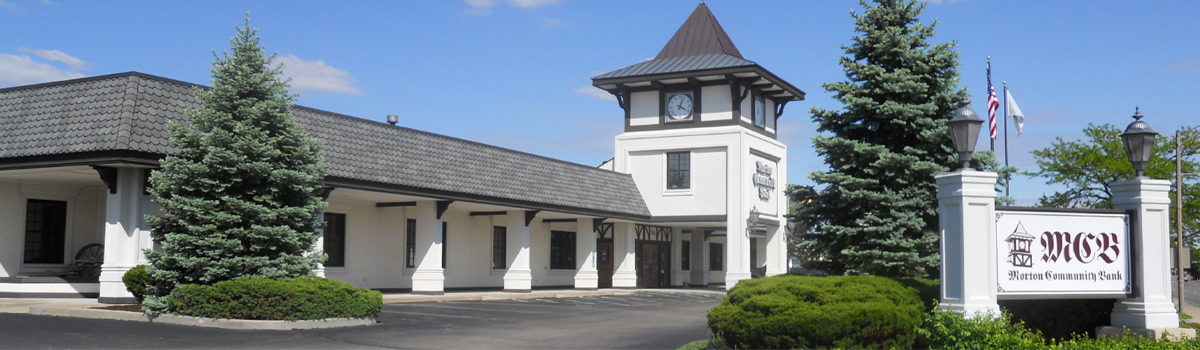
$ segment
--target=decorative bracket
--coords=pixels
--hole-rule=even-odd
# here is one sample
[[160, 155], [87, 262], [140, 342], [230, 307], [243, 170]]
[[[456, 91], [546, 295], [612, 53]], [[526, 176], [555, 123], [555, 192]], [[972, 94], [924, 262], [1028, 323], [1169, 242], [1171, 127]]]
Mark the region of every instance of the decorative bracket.
[[150, 195], [149, 191], [151, 186], [150, 180], [152, 169], [144, 169], [143, 174], [142, 191], [143, 195]]
[[442, 201], [437, 201], [436, 205], [436, 209], [437, 219], [440, 220], [442, 219], [443, 215], [448, 209], [450, 205], [455, 200], [444, 200]]
[[735, 119], [741, 117], [741, 105], [744, 100], [749, 94], [751, 88], [738, 79], [735, 75], [730, 74], [725, 76], [729, 84], [731, 92], [732, 103], [731, 107], [733, 111]]
[[92, 168], [97, 171], [101, 179], [105, 184], [108, 188], [110, 194], [117, 194], [117, 186], [118, 170], [112, 167], [100, 166], [93, 165]]
[[617, 98], [618, 105], [625, 111], [627, 116], [629, 114], [630, 98], [630, 92], [628, 88], [624, 85], [617, 85], [617, 92], [612, 94]]
[[597, 232], [601, 231], [600, 226], [603, 225], [603, 224], [606, 219], [607, 218], [593, 218], [592, 220], [593, 232]]
[[525, 226], [528, 227], [531, 223], [535, 217], [540, 211], [538, 210], [530, 210], [525, 212]]
[[335, 190], [335, 187], [324, 187], [321, 192], [320, 194], [322, 201], [327, 201], [332, 192]]
[[782, 116], [784, 112], [784, 109], [786, 105], [790, 100], [785, 100], [781, 102], [783, 103], [777, 103], [776, 105], [775, 118], [776, 120]]
[[704, 237], [704, 241], [708, 241], [714, 231], [712, 230], [705, 230], [703, 231]]

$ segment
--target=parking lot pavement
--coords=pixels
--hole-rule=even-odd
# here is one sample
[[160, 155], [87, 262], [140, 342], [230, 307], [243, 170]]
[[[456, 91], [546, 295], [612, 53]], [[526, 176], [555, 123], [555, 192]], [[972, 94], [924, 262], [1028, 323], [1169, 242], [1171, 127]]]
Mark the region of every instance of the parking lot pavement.
[[378, 324], [373, 326], [297, 331], [238, 331], [147, 323], [11, 314], [0, 314], [0, 348], [405, 348], [409, 349], [450, 348], [535, 348], [539, 349], [606, 348], [673, 349], [689, 342], [707, 338], [706, 312], [721, 301], [722, 295], [704, 294], [637, 294], [622, 296], [602, 296], [574, 298], [517, 299], [488, 301], [451, 301], [384, 305]]

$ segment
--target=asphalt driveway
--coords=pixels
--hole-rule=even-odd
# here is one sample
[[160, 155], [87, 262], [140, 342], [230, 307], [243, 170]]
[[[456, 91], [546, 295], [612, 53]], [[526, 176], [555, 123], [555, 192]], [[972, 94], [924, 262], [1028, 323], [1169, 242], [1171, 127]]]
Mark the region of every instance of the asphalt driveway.
[[707, 339], [705, 313], [720, 302], [722, 296], [710, 294], [636, 294], [625, 296], [413, 303], [384, 305], [379, 324], [373, 326], [299, 331], [241, 331], [136, 322], [101, 320], [19, 314], [0, 314], [0, 348], [328, 348], [474, 349], [479, 348], [519, 349], [622, 348], [651, 349], [674, 349], [691, 341]]

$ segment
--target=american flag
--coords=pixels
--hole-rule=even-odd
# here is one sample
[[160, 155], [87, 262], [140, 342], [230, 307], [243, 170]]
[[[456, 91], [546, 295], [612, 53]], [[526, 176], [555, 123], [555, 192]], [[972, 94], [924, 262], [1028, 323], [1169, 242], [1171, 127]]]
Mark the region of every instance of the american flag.
[[990, 60], [987, 64], [987, 77], [989, 94], [988, 101], [988, 110], [990, 130], [990, 136], [994, 141], [997, 137], [997, 125], [995, 119], [995, 113], [1000, 104], [991, 81]]

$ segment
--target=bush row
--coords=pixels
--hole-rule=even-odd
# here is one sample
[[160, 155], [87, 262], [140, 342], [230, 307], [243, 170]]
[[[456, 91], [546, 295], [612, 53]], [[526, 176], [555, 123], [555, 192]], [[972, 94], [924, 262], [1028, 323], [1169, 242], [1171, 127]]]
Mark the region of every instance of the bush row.
[[1124, 339], [1094, 338], [1094, 327], [1106, 325], [1114, 300], [1043, 300], [1007, 301], [1000, 303], [1005, 314], [966, 318], [961, 313], [942, 311], [937, 306], [940, 288], [937, 281], [914, 279], [895, 280], [868, 276], [808, 277], [795, 276], [776, 276], [743, 281], [729, 290], [724, 301], [708, 313], [711, 344], [717, 348], [905, 348], [966, 349], [1200, 349], [1200, 340], [1174, 342], [1128, 337]]
[[313, 319], [374, 317], [379, 315], [382, 303], [382, 294], [378, 291], [358, 288], [343, 282], [322, 278], [301, 277], [292, 279], [277, 280], [265, 279], [241, 279], [219, 282], [212, 285], [185, 285], [177, 287], [168, 298], [169, 307], [177, 314], [198, 317], [258, 320], [309, 320]]

